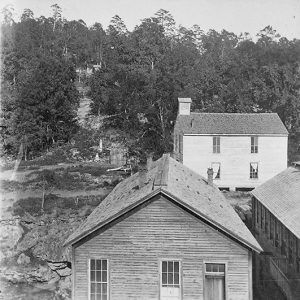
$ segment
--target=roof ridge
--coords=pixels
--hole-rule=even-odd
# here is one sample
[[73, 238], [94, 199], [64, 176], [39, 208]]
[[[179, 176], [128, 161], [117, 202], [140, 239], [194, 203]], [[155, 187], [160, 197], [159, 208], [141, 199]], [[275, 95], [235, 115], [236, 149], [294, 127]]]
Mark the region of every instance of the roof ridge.
[[[263, 114], [272, 115], [270, 114], [278, 115], [278, 113], [274, 112], [264, 112], [252, 113], [254, 112], [248, 113], [241, 113], [239, 112], [235, 113], [229, 112], [231, 113], [225, 112], [191, 112], [191, 114], [224, 114], [239, 115], [237, 114], [244, 115], [256, 115]], [[187, 115], [179, 115], [182, 116], [189, 116]]]
[[163, 154], [162, 160], [160, 163], [157, 173], [156, 173], [153, 185], [153, 189], [156, 186], [166, 186], [168, 185], [168, 181], [169, 163], [169, 159], [170, 155], [168, 154]]

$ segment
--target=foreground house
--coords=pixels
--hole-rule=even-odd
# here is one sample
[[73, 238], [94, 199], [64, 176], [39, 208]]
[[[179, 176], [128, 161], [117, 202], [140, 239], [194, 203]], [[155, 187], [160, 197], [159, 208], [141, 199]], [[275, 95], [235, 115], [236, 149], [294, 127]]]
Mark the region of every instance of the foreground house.
[[148, 164], [148, 169], [135, 174], [118, 184], [114, 189], [100, 204], [80, 227], [66, 240], [66, 245], [72, 245], [72, 261], [73, 299], [105, 300], [138, 299], [162, 299], [217, 300], [232, 299], [247, 300], [252, 298], [252, 251], [261, 252], [260, 246], [219, 190], [213, 185], [211, 175], [207, 180], [165, 154], [161, 159]]
[[220, 188], [225, 189], [237, 190], [252, 189], [284, 170], [287, 166], [287, 154], [288, 132], [277, 114], [273, 113], [194, 113], [190, 111], [191, 102], [191, 98], [179, 98], [179, 111], [174, 129], [174, 151], [175, 157], [185, 165], [201, 175], [205, 176], [207, 168], [211, 167], [214, 171], [215, 184]]
[[253, 196], [252, 200], [253, 216], [253, 230], [257, 239], [263, 247], [264, 251], [269, 254], [267, 262], [267, 272], [272, 275], [277, 284], [289, 299], [300, 299], [300, 161], [277, 175], [252, 191]]

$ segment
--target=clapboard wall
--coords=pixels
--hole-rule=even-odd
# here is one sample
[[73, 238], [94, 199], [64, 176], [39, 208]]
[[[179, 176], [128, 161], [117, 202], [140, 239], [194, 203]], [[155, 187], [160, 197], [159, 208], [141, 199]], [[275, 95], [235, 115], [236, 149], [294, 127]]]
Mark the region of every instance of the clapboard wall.
[[[263, 183], [285, 169], [287, 166], [287, 136], [258, 136], [258, 153], [251, 153], [251, 136], [238, 136], [220, 135], [220, 153], [213, 153], [213, 136], [209, 135], [184, 135], [183, 138], [182, 154], [181, 155], [183, 164], [190, 168], [202, 176], [207, 177], [207, 168], [211, 167], [211, 163], [220, 163], [221, 167], [221, 179], [217, 179], [213, 182], [219, 187], [223, 187], [232, 189], [239, 188], [253, 188]], [[258, 163], [258, 178], [250, 179], [250, 162]]]
[[162, 196], [160, 196], [130, 215], [101, 232], [73, 246], [73, 264], [73, 298], [77, 300], [88, 300], [88, 262], [90, 258], [96, 258], [109, 259], [109, 286], [110, 300], [117, 300], [128, 299], [141, 300], [160, 299], [160, 273], [159, 268], [161, 259], [172, 259], [181, 261], [182, 273], [182, 299], [196, 300], [203, 299], [203, 282], [204, 278], [203, 267], [203, 262], [218, 262], [227, 264], [226, 277], [226, 300], [244, 300], [252, 299], [252, 253], [230, 238], [225, 236], [182, 209]]

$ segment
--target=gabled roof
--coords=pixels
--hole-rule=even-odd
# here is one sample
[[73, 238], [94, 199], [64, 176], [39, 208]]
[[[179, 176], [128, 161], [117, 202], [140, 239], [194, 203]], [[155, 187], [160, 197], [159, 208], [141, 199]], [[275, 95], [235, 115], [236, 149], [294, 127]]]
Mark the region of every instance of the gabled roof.
[[175, 126], [175, 130], [181, 133], [186, 134], [255, 134], [278, 135], [288, 135], [288, 132], [277, 113], [192, 113], [189, 115], [178, 115]]
[[296, 237], [300, 239], [300, 166], [296, 166], [294, 167], [290, 167], [285, 170], [272, 178], [253, 190], [252, 193], [256, 199], [260, 201], [277, 219], [293, 233]]
[[143, 186], [139, 188], [139, 173], [137, 173], [118, 184], [114, 189], [99, 205], [79, 228], [68, 239], [65, 244], [74, 244], [86, 236], [151, 198], [160, 193], [170, 198], [193, 214], [195, 214], [222, 232], [237, 240], [245, 246], [259, 252], [263, 251], [257, 242], [245, 225], [217, 187], [209, 185], [205, 179], [185, 166], [166, 155], [153, 163], [152, 168], [147, 172], [146, 180]]

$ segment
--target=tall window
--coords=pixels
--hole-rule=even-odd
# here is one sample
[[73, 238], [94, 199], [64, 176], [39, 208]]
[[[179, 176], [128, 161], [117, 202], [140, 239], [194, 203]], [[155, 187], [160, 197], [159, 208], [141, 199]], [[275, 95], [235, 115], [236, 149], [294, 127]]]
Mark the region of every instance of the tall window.
[[280, 225], [279, 221], [275, 219], [275, 247], [279, 247], [280, 245]]
[[107, 264], [108, 266], [107, 260], [103, 259], [91, 259], [90, 262], [90, 300], [108, 300], [108, 269]]
[[273, 215], [270, 214], [270, 233], [269, 237], [270, 235], [270, 239], [272, 242], [272, 244], [274, 244], [273, 240], [274, 242], [275, 232], [275, 220], [273, 216]]
[[181, 299], [180, 284], [180, 262], [171, 260], [161, 261], [161, 300], [177, 300]]
[[205, 295], [204, 300], [225, 300], [225, 264], [213, 263], [206, 263], [205, 266], [205, 282], [204, 291]]
[[250, 164], [250, 179], [257, 179], [258, 177], [258, 164], [259, 163], [253, 162], [251, 163]]
[[214, 137], [213, 138], [213, 153], [220, 153], [220, 137], [218, 136]]
[[265, 220], [264, 217], [265, 219], [265, 209], [263, 205], [261, 205], [261, 229], [264, 229], [265, 222], [264, 224]]
[[265, 209], [265, 232], [267, 236], [268, 234], [269, 223], [268, 216], [268, 211], [269, 210]]
[[251, 138], [251, 153], [258, 153], [258, 137], [254, 136], [252, 137]]
[[213, 179], [220, 179], [220, 165], [222, 165], [218, 162], [213, 162], [211, 165], [211, 166], [213, 170]]

